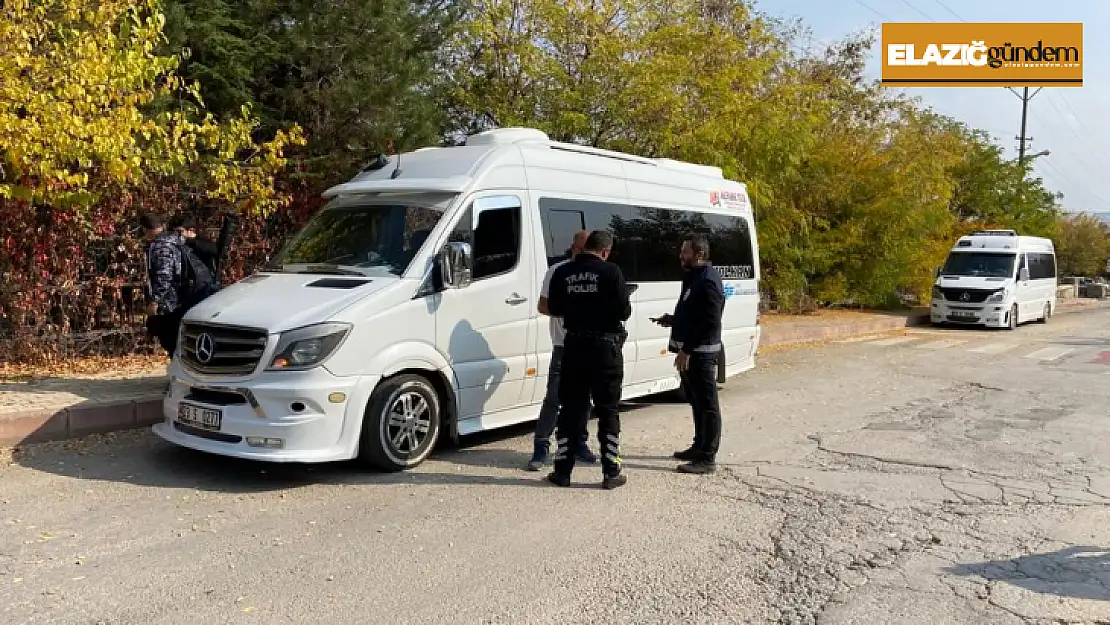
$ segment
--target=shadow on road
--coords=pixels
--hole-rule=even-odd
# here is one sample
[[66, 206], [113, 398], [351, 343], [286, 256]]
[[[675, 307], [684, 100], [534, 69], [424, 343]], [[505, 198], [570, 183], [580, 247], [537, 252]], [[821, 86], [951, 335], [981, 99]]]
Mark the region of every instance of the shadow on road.
[[1053, 552], [1023, 556], [1011, 559], [959, 565], [947, 568], [947, 572], [966, 577], [979, 577], [991, 582], [1003, 582], [1034, 593], [1065, 598], [1084, 599], [1105, 601], [1110, 600], [1110, 548], [1087, 546], [1075, 546]]
[[[123, 432], [102, 443], [83, 441], [31, 446], [21, 449], [14, 459], [16, 464], [33, 470], [81, 480], [116, 482], [142, 486], [230, 493], [256, 493], [298, 488], [320, 484], [397, 485], [487, 484], [511, 486], [550, 486], [543, 478], [547, 472], [523, 472], [532, 448], [529, 443], [526, 453], [505, 443], [521, 437], [532, 437], [534, 421], [523, 424], [465, 437], [457, 447], [441, 444], [425, 464], [412, 470], [396, 473], [377, 472], [353, 461], [316, 464], [270, 463], [229, 458], [178, 447], [156, 438], [146, 429]], [[622, 404], [621, 413], [625, 414], [650, 405], [646, 403]], [[489, 472], [506, 470], [519, 471], [519, 477]], [[574, 486], [593, 487], [597, 484], [582, 483]], [[590, 425], [591, 430], [596, 440], [596, 426]], [[484, 474], [477, 474], [472, 469], [487, 470]]]

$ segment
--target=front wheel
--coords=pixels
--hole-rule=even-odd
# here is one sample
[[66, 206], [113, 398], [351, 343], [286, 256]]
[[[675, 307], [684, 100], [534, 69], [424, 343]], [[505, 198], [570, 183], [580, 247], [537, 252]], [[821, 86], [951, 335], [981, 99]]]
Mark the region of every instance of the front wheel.
[[371, 466], [386, 471], [394, 472], [417, 466], [429, 456], [439, 435], [442, 419], [442, 413], [439, 395], [427, 379], [418, 375], [406, 374], [384, 381], [372, 394], [365, 413], [360, 439], [359, 458]]
[[1017, 304], [1014, 304], [1011, 309], [1009, 316], [1009, 321], [1007, 329], [1012, 331], [1017, 329], [1018, 325], [1018, 308]]

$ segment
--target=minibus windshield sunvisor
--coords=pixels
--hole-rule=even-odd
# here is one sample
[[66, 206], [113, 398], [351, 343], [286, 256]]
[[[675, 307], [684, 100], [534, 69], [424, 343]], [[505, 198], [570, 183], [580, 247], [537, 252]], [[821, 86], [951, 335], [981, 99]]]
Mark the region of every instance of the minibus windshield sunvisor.
[[403, 274], [443, 215], [442, 209], [413, 203], [357, 203], [326, 208], [315, 216], [306, 227], [290, 240], [271, 262], [267, 270], [290, 273], [315, 273], [339, 275], [379, 276]]
[[970, 252], [951, 252], [941, 272], [941, 276], [954, 277], [977, 277], [1008, 278], [1014, 275], [1015, 254]]

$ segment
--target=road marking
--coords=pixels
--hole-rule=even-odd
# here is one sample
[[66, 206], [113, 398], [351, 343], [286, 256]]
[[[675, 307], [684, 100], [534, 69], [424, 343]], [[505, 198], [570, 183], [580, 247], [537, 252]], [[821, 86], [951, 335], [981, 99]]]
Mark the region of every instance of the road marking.
[[1047, 347], [1031, 353], [1024, 356], [1024, 358], [1045, 361], [1051, 361], [1056, 360], [1069, 353], [1075, 350], [1074, 348], [1056, 347]]
[[999, 354], [1014, 348], [1018, 346], [1018, 344], [1010, 343], [991, 343], [968, 350], [969, 352], [988, 354]]
[[907, 337], [899, 337], [886, 339], [870, 342], [869, 345], [886, 346], [891, 346], [910, 342], [918, 340], [920, 337], [912, 336]]
[[966, 340], [946, 339], [926, 343], [914, 346], [915, 348], [920, 349], [938, 350], [963, 344], [967, 342]]

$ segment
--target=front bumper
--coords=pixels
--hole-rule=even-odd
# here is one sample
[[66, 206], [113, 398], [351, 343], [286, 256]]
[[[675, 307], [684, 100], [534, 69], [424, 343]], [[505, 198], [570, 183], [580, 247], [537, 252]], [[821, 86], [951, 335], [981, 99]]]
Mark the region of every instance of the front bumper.
[[967, 325], [979, 325], [989, 327], [1007, 327], [1009, 323], [1008, 314], [1009, 310], [1003, 302], [964, 303], [941, 300], [933, 300], [931, 304], [930, 317], [932, 323], [945, 323]]
[[[164, 421], [152, 427], [156, 435], [174, 444], [219, 455], [276, 462], [322, 462], [349, 459], [357, 454], [357, 443], [365, 407], [379, 376], [337, 377], [322, 367], [303, 372], [283, 372], [263, 373], [245, 382], [200, 379], [181, 367], [176, 358], [171, 367], [169, 388], [163, 400]], [[178, 421], [179, 407], [183, 402], [202, 409], [219, 411], [219, 427], [204, 428]]]

